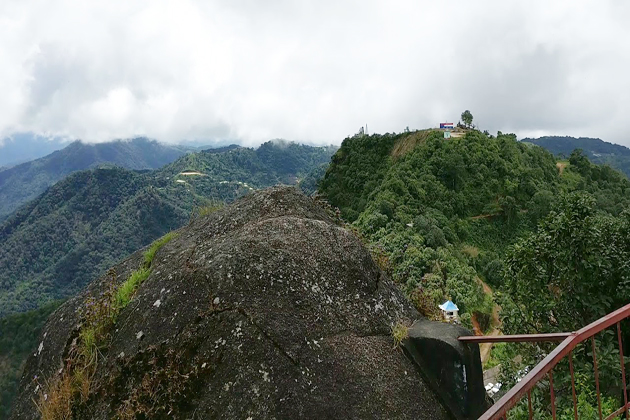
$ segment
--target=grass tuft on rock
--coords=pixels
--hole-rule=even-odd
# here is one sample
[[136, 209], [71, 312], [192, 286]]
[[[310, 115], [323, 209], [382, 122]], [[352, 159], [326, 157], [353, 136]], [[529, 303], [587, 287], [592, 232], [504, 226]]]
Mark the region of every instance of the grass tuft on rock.
[[224, 207], [224, 203], [220, 201], [216, 201], [218, 202], [213, 202], [207, 205], [198, 208], [197, 213], [199, 217], [203, 217], [213, 213], [219, 210]]
[[150, 273], [150, 268], [140, 268], [132, 273], [130, 277], [118, 288], [114, 297], [113, 306], [118, 310], [122, 309], [128, 305], [137, 289], [148, 277]]
[[156, 253], [160, 248], [170, 241], [176, 236], [176, 232], [169, 232], [161, 238], [152, 243], [149, 249], [145, 252], [144, 257], [144, 264], [146, 268], [150, 267]]
[[176, 236], [173, 231], [155, 241], [143, 255], [144, 259], [142, 266], [136, 270], [120, 286], [115, 287], [115, 273], [113, 274], [109, 290], [98, 298], [90, 297], [82, 311], [82, 323], [77, 344], [71, 351], [67, 367], [54, 382], [48, 383], [40, 392], [39, 400], [36, 404], [42, 420], [70, 420], [73, 415], [73, 407], [78, 403], [77, 398], [82, 404], [88, 400], [101, 349], [106, 348], [109, 337], [109, 332], [115, 323], [120, 311], [130, 303], [140, 285], [147, 279], [151, 272], [151, 265], [158, 250]]
[[409, 334], [409, 327], [401, 322], [399, 322], [391, 327], [391, 333], [395, 343], [395, 347], [399, 347], [402, 343], [404, 339], [408, 338]]

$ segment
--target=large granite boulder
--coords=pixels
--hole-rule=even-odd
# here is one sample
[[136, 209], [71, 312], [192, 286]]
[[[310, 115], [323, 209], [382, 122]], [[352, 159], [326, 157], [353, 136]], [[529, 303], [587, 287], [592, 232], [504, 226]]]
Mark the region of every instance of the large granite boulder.
[[[179, 230], [176, 237], [157, 251], [149, 276], [140, 286], [130, 303], [122, 309], [99, 351], [87, 388], [74, 391], [70, 408], [75, 419], [141, 418], [209, 419], [214, 418], [246, 419], [349, 418], [414, 419], [448, 419], [452, 415], [412, 362], [393, 342], [390, 332], [392, 324], [420, 318], [401, 293], [373, 262], [369, 253], [354, 235], [336, 224], [322, 207], [293, 188], [277, 187], [252, 194]], [[45, 392], [73, 367], [69, 361], [85, 323], [85, 309], [124, 281], [144, 263], [141, 250], [90, 284], [83, 293], [71, 299], [50, 316], [39, 345], [26, 365], [12, 419], [32, 419], [40, 417], [36, 403], [42, 403]], [[442, 354], [429, 354], [439, 360]]]

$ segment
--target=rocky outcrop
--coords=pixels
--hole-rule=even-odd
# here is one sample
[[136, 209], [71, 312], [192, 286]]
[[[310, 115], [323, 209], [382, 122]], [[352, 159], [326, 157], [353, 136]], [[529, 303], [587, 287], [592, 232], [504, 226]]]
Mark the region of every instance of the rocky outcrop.
[[486, 409], [486, 394], [483, 381], [482, 367], [478, 345], [465, 344], [458, 341], [458, 337], [464, 335], [471, 335], [469, 331], [460, 326], [421, 319], [415, 322], [409, 330], [408, 338], [402, 343], [404, 351], [417, 365], [423, 376], [436, 392], [438, 396], [454, 416], [458, 419], [477, 419]]
[[[276, 188], [254, 193], [179, 230], [177, 237], [159, 249], [151, 265], [150, 275], [139, 287], [130, 303], [120, 311], [96, 357], [94, 372], [85, 389], [76, 391], [71, 406], [75, 418], [87, 419], [126, 418], [194, 418], [275, 419], [318, 418], [447, 419], [451, 416], [410, 360], [394, 345], [389, 329], [395, 323], [419, 318], [399, 291], [374, 264], [369, 253], [352, 233], [335, 224], [322, 207], [293, 188]], [[27, 363], [12, 419], [38, 419], [36, 403], [69, 367], [68, 359], [85, 323], [85, 309], [127, 279], [144, 261], [140, 251], [91, 284], [86, 291], [65, 303], [50, 317], [39, 346]]]

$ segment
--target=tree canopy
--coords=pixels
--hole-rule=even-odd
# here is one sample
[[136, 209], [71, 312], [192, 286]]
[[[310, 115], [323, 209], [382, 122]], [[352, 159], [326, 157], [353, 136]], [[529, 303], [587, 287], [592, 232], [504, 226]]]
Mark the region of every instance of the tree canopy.
[[320, 188], [332, 205], [338, 207], [343, 218], [349, 222], [365, 237], [368, 244], [386, 256], [393, 276], [405, 289], [420, 311], [430, 316], [435, 314], [437, 304], [448, 298], [454, 300], [462, 310], [464, 323], [475, 313], [488, 316], [492, 307], [481, 287], [480, 279], [499, 289], [505, 284], [504, 267], [513, 260], [507, 259], [506, 250], [522, 236], [534, 231], [539, 221], [544, 220], [565, 194], [579, 191], [587, 195], [595, 207], [608, 216], [618, 216], [630, 202], [630, 182], [620, 173], [608, 167], [591, 164], [587, 158], [576, 152], [561, 174], [552, 155], [542, 148], [517, 141], [515, 135], [499, 133], [496, 137], [476, 131], [468, 132], [465, 137], [444, 140], [440, 132], [431, 130], [397, 134], [375, 135], [347, 138], [334, 156]]
[[472, 113], [468, 110], [465, 110], [461, 115], [461, 119], [466, 126], [467, 127], [471, 127], [473, 121], [473, 117]]

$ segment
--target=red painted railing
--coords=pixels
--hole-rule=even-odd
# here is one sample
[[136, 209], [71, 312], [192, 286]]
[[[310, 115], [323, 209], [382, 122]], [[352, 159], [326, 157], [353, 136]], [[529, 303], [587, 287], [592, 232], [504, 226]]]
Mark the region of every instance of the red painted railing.
[[548, 376], [550, 387], [551, 417], [556, 420], [556, 410], [552, 371], [559, 361], [568, 356], [571, 380], [574, 418], [578, 420], [578, 415], [572, 352], [577, 345], [590, 339], [591, 343], [599, 414], [599, 418], [603, 420], [595, 339], [596, 334], [616, 324], [621, 368], [621, 378], [623, 386], [624, 405], [608, 416], [606, 420], [611, 419], [625, 412], [625, 418], [629, 418], [628, 413], [630, 407], [627, 396], [624, 360], [620, 322], [630, 316], [630, 304], [621, 308], [577, 331], [570, 333], [563, 333], [507, 336], [463, 336], [458, 339], [463, 342], [481, 343], [486, 342], [528, 342], [561, 341], [559, 345], [552, 351], [498, 401], [481, 416], [478, 420], [498, 420], [508, 418], [509, 411], [527, 395], [528, 401], [529, 419], [533, 418], [531, 391], [538, 382], [546, 376]]

